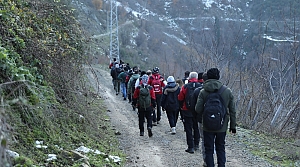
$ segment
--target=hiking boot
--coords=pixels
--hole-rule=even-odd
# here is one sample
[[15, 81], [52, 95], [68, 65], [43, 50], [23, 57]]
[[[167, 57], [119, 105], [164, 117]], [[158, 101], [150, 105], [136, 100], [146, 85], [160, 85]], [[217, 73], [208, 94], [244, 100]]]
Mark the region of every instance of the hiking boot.
[[157, 124], [160, 124], [159, 120], [158, 122], [157, 120]]
[[174, 127], [171, 128], [171, 133], [172, 135], [176, 134], [176, 128]]
[[195, 145], [194, 148], [195, 151], [199, 150], [199, 145]]
[[116, 96], [117, 95], [120, 93], [116, 92]]
[[124, 96], [123, 100], [127, 100]]
[[152, 124], [153, 126], [157, 126], [157, 122], [153, 122]]
[[148, 136], [150, 137], [154, 136], [153, 135], [151, 127], [149, 127], [147, 128], [148, 132]]
[[194, 153], [194, 148], [189, 148], [184, 151], [192, 154]]
[[140, 136], [144, 136], [144, 132], [140, 132]]
[[136, 109], [137, 108], [133, 105], [132, 104], [133, 110], [134, 112]]

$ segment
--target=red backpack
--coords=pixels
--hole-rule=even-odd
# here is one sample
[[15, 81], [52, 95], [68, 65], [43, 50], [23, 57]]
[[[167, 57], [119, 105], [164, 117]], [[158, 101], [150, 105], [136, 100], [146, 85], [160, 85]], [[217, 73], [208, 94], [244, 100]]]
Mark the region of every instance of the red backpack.
[[160, 93], [161, 91], [161, 79], [160, 81], [161, 76], [159, 75], [153, 75], [152, 78], [153, 76], [153, 80], [151, 85], [153, 88], [155, 93]]

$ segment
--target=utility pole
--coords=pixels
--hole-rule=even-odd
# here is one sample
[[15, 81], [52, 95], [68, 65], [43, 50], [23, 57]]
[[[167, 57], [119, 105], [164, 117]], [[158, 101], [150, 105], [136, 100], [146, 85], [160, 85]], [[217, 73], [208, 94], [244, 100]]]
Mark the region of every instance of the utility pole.
[[110, 63], [114, 61], [113, 60], [115, 57], [119, 63], [120, 58], [119, 55], [119, 47], [118, 30], [118, 21], [117, 8], [117, 4], [115, 0], [110, 0], [111, 4], [110, 17]]

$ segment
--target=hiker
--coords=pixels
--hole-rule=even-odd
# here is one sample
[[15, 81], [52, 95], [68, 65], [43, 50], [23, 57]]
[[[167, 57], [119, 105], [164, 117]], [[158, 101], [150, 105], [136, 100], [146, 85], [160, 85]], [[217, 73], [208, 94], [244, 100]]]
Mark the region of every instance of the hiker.
[[141, 71], [139, 79], [136, 80], [135, 84], [134, 88], [135, 86], [135, 88], [141, 84], [142, 84], [142, 80], [141, 82], [142, 78], [142, 77], [145, 73], [146, 75], [146, 71]]
[[153, 133], [152, 132], [152, 127], [153, 111], [153, 107], [156, 106], [155, 95], [155, 94], [152, 87], [147, 84], [148, 82], [148, 77], [146, 74], [142, 76], [142, 84], [137, 87], [134, 92], [133, 99], [133, 105], [138, 107], [138, 111], [140, 135], [140, 136], [144, 136], [144, 127], [145, 117], [147, 121], [147, 125], [148, 135], [150, 137], [152, 137]]
[[[224, 167], [226, 162], [225, 149], [225, 140], [226, 132], [228, 128], [228, 123], [230, 120], [229, 132], [235, 135], [236, 131], [236, 113], [233, 95], [230, 88], [228, 88], [219, 80], [220, 76], [220, 71], [216, 68], [212, 68], [207, 71], [207, 79], [204, 83], [203, 88], [200, 92], [197, 101], [195, 109], [198, 114], [200, 114], [200, 119], [202, 119], [203, 133], [204, 138], [205, 156], [205, 161], [208, 167], [214, 167], [214, 158], [213, 156], [215, 148], [217, 157], [217, 162], [219, 167]], [[216, 114], [210, 115], [211, 111], [218, 111], [218, 113], [221, 117], [215, 117]], [[214, 105], [210, 104], [211, 100], [209, 100], [208, 96], [212, 98], [214, 101]], [[221, 98], [215, 99], [219, 96], [214, 96], [214, 98], [211, 96], [217, 94], [221, 94]], [[217, 105], [215, 104], [216, 100], [217, 100], [222, 104]], [[219, 112], [220, 109], [223, 112]], [[221, 106], [217, 108], [216, 106]], [[217, 118], [222, 118], [218, 120]], [[224, 118], [221, 116], [224, 115]]]
[[154, 126], [158, 124], [161, 119], [161, 103], [162, 91], [163, 87], [165, 87], [164, 79], [159, 73], [159, 69], [160, 68], [156, 67], [152, 70], [152, 75], [150, 76], [148, 81], [148, 85], [152, 86], [154, 90], [156, 98], [157, 110], [156, 114], [154, 110], [153, 114], [153, 124]]
[[112, 61], [109, 65], [109, 69], [110, 69], [117, 63], [117, 59], [115, 58], [113, 58], [113, 63]]
[[[179, 86], [180, 90], [181, 88], [184, 84], [182, 80], [183, 79], [177, 79], [176, 82]], [[176, 120], [178, 120], [179, 116], [180, 113], [180, 119], [183, 123], [183, 116], [181, 112], [182, 112], [180, 108], [179, 111], [177, 114]], [[185, 131], [185, 130], [184, 129], [184, 131]]]
[[116, 95], [118, 95], [120, 91], [120, 80], [118, 79], [118, 75], [124, 70], [118, 65], [120, 64], [116, 63], [115, 64], [111, 69], [111, 75], [113, 79], [113, 84], [115, 92], [116, 90]]
[[126, 90], [127, 92], [126, 83], [126, 78], [128, 75], [128, 70], [126, 66], [123, 71], [119, 74], [117, 78], [118, 78], [119, 81], [120, 79], [120, 85], [123, 97], [123, 100], [127, 100], [126, 97], [127, 97], [127, 93]]
[[171, 130], [171, 134], [176, 134], [176, 126], [179, 110], [179, 108], [178, 95], [180, 91], [180, 87], [179, 86], [175, 81], [174, 77], [173, 76], [169, 76], [167, 79], [167, 85], [164, 87], [162, 96], [161, 101], [161, 106], [163, 111], [166, 111], [167, 116]]
[[[198, 125], [200, 136], [201, 142], [200, 140], [201, 144], [201, 148], [203, 161], [204, 161], [203, 166], [207, 166], [205, 162], [205, 155], [204, 140], [203, 135], [202, 120], [200, 119], [200, 115], [194, 111], [195, 116], [193, 116], [197, 118]], [[201, 72], [199, 73], [198, 74], [198, 81], [201, 85], [201, 86], [196, 88], [194, 91], [193, 99], [196, 104], [197, 100], [197, 99], [200, 92], [203, 87], [203, 83], [206, 79], [207, 81], [206, 73]]]
[[150, 76], [152, 75], [152, 71], [151, 70], [147, 70], [146, 73], [149, 77]]
[[[128, 82], [128, 83], [127, 87], [129, 96], [131, 96], [131, 100], [132, 99], [134, 91], [135, 91], [135, 86], [134, 88], [136, 80], [140, 77], [139, 70], [140, 69], [136, 66], [134, 67], [133, 68], [133, 73]], [[132, 105], [133, 109], [134, 112], [136, 108], [135, 105]]]
[[125, 83], [127, 94], [129, 104], [130, 103], [132, 102], [131, 92], [128, 91], [128, 83], [130, 79], [133, 74], [133, 70], [131, 69], [129, 70], [128, 71], [128, 75], [126, 76]]
[[182, 79], [178, 79], [177, 78], [176, 83], [178, 83], [180, 88], [185, 84], [183, 83]]
[[180, 113], [183, 114], [183, 119], [184, 127], [186, 134], [186, 139], [188, 147], [185, 151], [189, 153], [194, 153], [194, 151], [199, 149], [200, 135], [198, 124], [197, 120], [194, 114], [195, 105], [196, 104], [192, 105], [192, 101], [193, 93], [196, 88], [201, 86], [201, 85], [198, 81], [198, 73], [196, 72], [191, 72], [189, 76], [189, 80], [187, 84], [186, 84], [182, 87], [178, 96], [178, 98], [182, 112]]
[[187, 84], [188, 83], [190, 71], [185, 71], [184, 76], [183, 80], [182, 78], [183, 84]]

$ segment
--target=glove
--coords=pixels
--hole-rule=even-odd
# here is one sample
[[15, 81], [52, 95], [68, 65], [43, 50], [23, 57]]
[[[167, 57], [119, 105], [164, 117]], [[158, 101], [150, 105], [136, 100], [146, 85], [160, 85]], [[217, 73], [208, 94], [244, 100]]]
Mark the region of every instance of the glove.
[[234, 134], [236, 134], [236, 129], [234, 129], [230, 128], [229, 131], [230, 132]]

